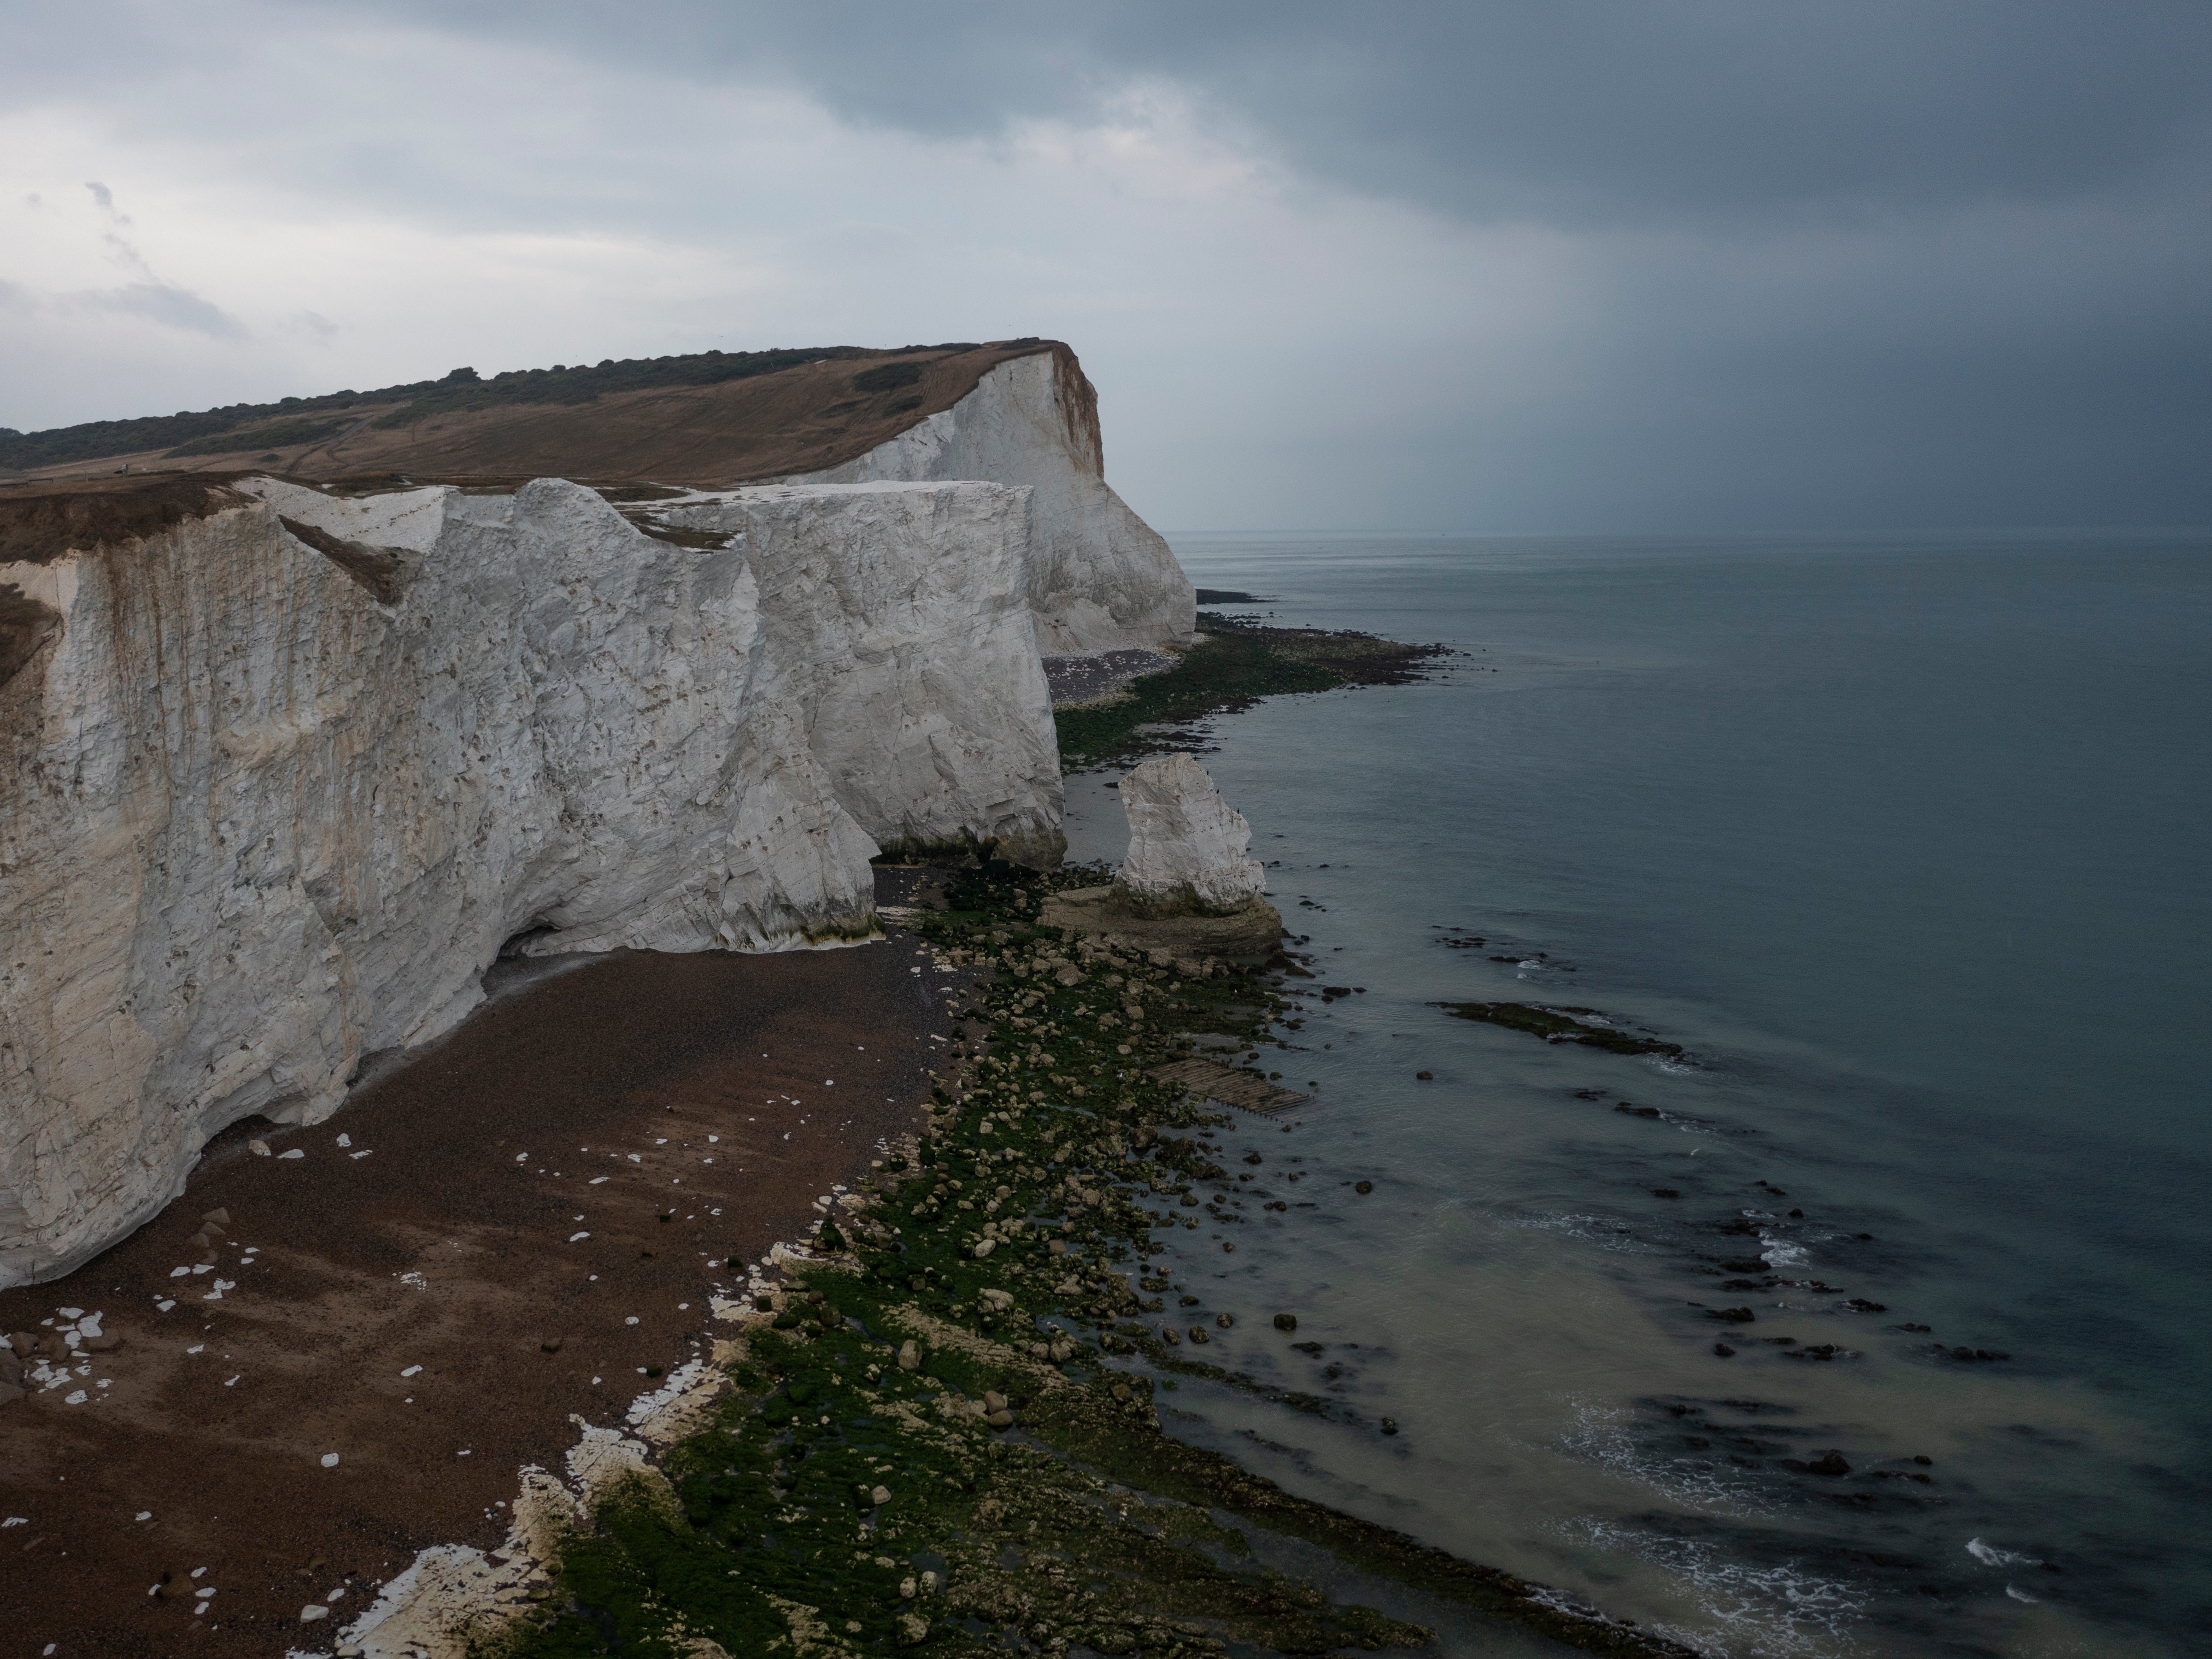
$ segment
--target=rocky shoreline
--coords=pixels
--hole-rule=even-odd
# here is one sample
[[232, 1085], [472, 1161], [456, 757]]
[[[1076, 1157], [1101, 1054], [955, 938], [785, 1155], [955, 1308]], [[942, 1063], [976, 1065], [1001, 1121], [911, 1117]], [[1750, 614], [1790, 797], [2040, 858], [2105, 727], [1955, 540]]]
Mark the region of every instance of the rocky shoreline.
[[1200, 611], [1194, 642], [1151, 672], [1123, 672], [1137, 665], [1097, 657], [1088, 672], [1078, 672], [1078, 659], [1061, 659], [1053, 696], [1060, 757], [1068, 770], [1120, 756], [1138, 756], [1189, 746], [1192, 726], [1206, 717], [1249, 707], [1265, 696], [1413, 683], [1451, 653], [1447, 646], [1407, 644], [1359, 632], [1271, 627], [1254, 617]]
[[881, 1169], [825, 1217], [810, 1246], [754, 1267], [730, 1313], [739, 1334], [717, 1348], [727, 1389], [661, 1457], [610, 1482], [549, 1544], [542, 1597], [479, 1645], [518, 1658], [609, 1650], [750, 1654], [789, 1641], [800, 1651], [1188, 1655], [1429, 1646], [1431, 1632], [1259, 1565], [1254, 1542], [1267, 1534], [1318, 1546], [1355, 1571], [1592, 1653], [1681, 1655], [1688, 1650], [1572, 1604], [1565, 1596], [1303, 1499], [1164, 1431], [1154, 1394], [1179, 1374], [1282, 1393], [1188, 1355], [1220, 1327], [1261, 1321], [1294, 1342], [1296, 1310], [1214, 1307], [1150, 1269], [1163, 1228], [1211, 1229], [1224, 1252], [1249, 1201], [1273, 1208], [1314, 1174], [1294, 1154], [1232, 1153], [1238, 1121], [1158, 1071], [1189, 1057], [1201, 1035], [1256, 1044], [1279, 1014], [1285, 957], [1252, 966], [1150, 955], [1044, 925], [1045, 904], [1097, 875], [997, 867], [951, 874], [907, 922], [933, 947], [961, 1034], [920, 1134], [888, 1145]]

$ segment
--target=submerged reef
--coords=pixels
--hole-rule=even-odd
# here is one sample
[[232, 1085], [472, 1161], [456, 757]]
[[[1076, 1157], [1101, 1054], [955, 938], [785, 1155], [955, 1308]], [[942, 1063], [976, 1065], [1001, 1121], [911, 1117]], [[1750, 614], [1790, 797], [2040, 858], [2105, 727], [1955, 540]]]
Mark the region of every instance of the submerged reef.
[[1449, 647], [1401, 643], [1358, 632], [1267, 627], [1216, 612], [1200, 612], [1197, 639], [1170, 668], [1134, 679], [1117, 695], [1054, 709], [1061, 760], [1070, 769], [1121, 756], [1188, 745], [1185, 738], [1149, 732], [1141, 728], [1187, 724], [1212, 714], [1241, 709], [1266, 696], [1366, 685], [1403, 684], [1419, 678]]
[[1622, 1030], [1608, 1024], [1589, 1023], [1605, 1017], [1587, 1007], [1568, 1007], [1557, 1010], [1525, 1003], [1473, 1001], [1462, 1003], [1438, 1002], [1433, 1005], [1459, 1018], [1498, 1025], [1556, 1042], [1569, 1042], [1625, 1054], [1656, 1054], [1674, 1056], [1684, 1053], [1681, 1045]]
[[1314, 1504], [1164, 1431], [1154, 1404], [1154, 1372], [1194, 1373], [1316, 1410], [1344, 1410], [1180, 1357], [1146, 1259], [1166, 1249], [1152, 1235], [1239, 1190], [1216, 1158], [1228, 1115], [1153, 1072], [1188, 1054], [1200, 1032], [1257, 1041], [1280, 1010], [1269, 969], [1145, 954], [1042, 926], [1044, 902], [1097, 872], [1040, 874], [1000, 864], [955, 874], [912, 924], [934, 947], [965, 1036], [936, 1087], [928, 1129], [898, 1146], [823, 1222], [810, 1249], [730, 1311], [744, 1334], [716, 1346], [727, 1389], [658, 1462], [608, 1484], [552, 1544], [550, 1575], [521, 1616], [477, 1638], [476, 1652], [512, 1659], [617, 1653], [639, 1656], [1088, 1653], [1158, 1656], [1426, 1647], [1433, 1634], [1259, 1564], [1254, 1530], [1320, 1545], [1354, 1571], [1535, 1627], [1574, 1648], [1602, 1654], [1686, 1654], [1686, 1649], [1573, 1606], [1555, 1593]]

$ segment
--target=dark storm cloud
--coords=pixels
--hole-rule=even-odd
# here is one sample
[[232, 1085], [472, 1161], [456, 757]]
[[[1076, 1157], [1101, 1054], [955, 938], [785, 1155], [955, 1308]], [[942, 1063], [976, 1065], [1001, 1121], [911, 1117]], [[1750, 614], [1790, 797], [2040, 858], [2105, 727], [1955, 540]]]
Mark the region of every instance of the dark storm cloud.
[[[2212, 442], [2212, 5], [1864, 0], [1848, 5], [1694, 0], [1644, 4], [1533, 0], [1346, 5], [1305, 0], [979, 3], [923, 9], [828, 0], [801, 7], [684, 1], [617, 12], [580, 0], [531, 5], [390, 0], [425, 22], [657, 64], [677, 82], [797, 84], [850, 120], [933, 137], [987, 137], [1024, 118], [1099, 118], [1134, 82], [1182, 88], [1204, 118], [1308, 180], [1405, 200], [1465, 225], [1540, 225], [1577, 240], [1592, 294], [1556, 395], [1535, 394], [1516, 424], [1429, 409], [1379, 442], [1467, 485], [1469, 517], [1493, 510], [1529, 525], [2212, 520], [2212, 470], [2180, 458]], [[1316, 318], [1318, 334], [1356, 333], [1360, 317]]]
[[[618, 279], [577, 301], [562, 331], [610, 337], [606, 351], [773, 344], [875, 331], [884, 341], [1039, 331], [1073, 337], [1115, 401], [1116, 481], [1173, 525], [1614, 529], [2212, 520], [2212, 4], [1965, 0], [976, 0], [923, 7], [878, 0], [211, 0], [203, 14], [91, 1], [27, 14], [0, 61], [0, 105], [88, 108], [140, 144], [197, 139], [215, 164], [422, 236], [466, 292], [465, 238], [702, 250], [759, 266], [758, 300], [728, 298], [666, 324]], [[133, 179], [91, 158], [41, 185], [99, 173], [100, 234], [124, 287], [76, 276], [0, 306], [123, 309], [197, 341], [303, 339], [402, 353], [405, 323], [371, 329], [311, 287], [246, 311], [206, 253], [185, 286], [157, 277], [125, 234], [117, 197], [154, 223]], [[515, 366], [577, 350], [549, 321], [505, 343]], [[1132, 133], [1127, 175], [1097, 163], [1093, 124]], [[1036, 187], [1053, 168], [1099, 192], [1066, 212]], [[428, 371], [413, 360], [337, 369], [363, 385]], [[542, 290], [530, 254], [513, 252], [518, 299]], [[147, 249], [164, 256], [183, 221], [173, 207]], [[1023, 123], [1066, 123], [1031, 143]], [[55, 384], [85, 379], [57, 356]]]
[[562, 0], [522, 8], [466, 0], [392, 0], [424, 21], [540, 41], [566, 40], [611, 58], [653, 62], [678, 79], [775, 77], [803, 84], [847, 117], [933, 135], [980, 135], [1021, 116], [1095, 117], [1132, 76], [1165, 76], [1194, 88], [1270, 135], [1297, 163], [1317, 174], [1483, 218], [1504, 216], [1575, 225], [1640, 224], [1783, 214], [1918, 210], [1958, 204], [2152, 188], [2203, 161], [2212, 143], [2212, 8], [2200, 3], [2035, 3], [2033, 0], [1863, 0], [1851, 5], [1783, 5], [1770, 0], [1671, 0], [1660, 5], [1542, 0], [1345, 5], [1334, 0], [1113, 0], [1062, 6], [1018, 0], [924, 9], [829, 0], [802, 6], [681, 1], [637, 9]]

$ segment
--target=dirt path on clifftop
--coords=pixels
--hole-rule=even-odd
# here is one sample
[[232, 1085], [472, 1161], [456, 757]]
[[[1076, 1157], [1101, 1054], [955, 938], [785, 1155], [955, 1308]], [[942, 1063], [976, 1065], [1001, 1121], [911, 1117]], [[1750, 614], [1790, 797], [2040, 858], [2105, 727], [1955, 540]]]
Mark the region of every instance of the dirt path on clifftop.
[[[558, 1466], [583, 1419], [617, 1423], [631, 1401], [711, 1340], [708, 1261], [757, 1260], [772, 1244], [811, 1232], [814, 1198], [867, 1170], [877, 1140], [922, 1121], [936, 1035], [950, 1035], [936, 973], [908, 939], [864, 947], [770, 956], [615, 956], [558, 974], [490, 1006], [447, 1040], [365, 1089], [323, 1126], [261, 1132], [276, 1157], [250, 1155], [242, 1135], [226, 1135], [164, 1215], [66, 1279], [0, 1293], [0, 1330], [48, 1334], [97, 1310], [102, 1332], [66, 1382], [0, 1408], [0, 1656], [224, 1656], [269, 1659], [343, 1624], [425, 1545], [500, 1543], [522, 1465]], [[210, 1270], [188, 1240], [216, 1209], [231, 1217]], [[301, 1628], [307, 1603], [331, 1605], [329, 1623]]]

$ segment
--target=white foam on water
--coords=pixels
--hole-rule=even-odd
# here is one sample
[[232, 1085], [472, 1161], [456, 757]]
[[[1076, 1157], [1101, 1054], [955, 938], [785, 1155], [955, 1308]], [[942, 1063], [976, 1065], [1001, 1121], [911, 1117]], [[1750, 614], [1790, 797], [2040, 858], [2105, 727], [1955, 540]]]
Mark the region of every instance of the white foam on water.
[[1966, 1552], [1984, 1565], [1994, 1567], [2040, 1565], [2034, 1559], [2021, 1553], [2004, 1550], [1989, 1544], [1978, 1535], [1965, 1545]]
[[1631, 1554], [1668, 1574], [1690, 1594], [1707, 1622], [1690, 1626], [1650, 1622], [1644, 1626], [1716, 1659], [1731, 1659], [1785, 1656], [1817, 1659], [1863, 1650], [1851, 1634], [1871, 1605], [1869, 1590], [1796, 1562], [1762, 1565], [1740, 1560], [1709, 1541], [1644, 1531], [1593, 1516], [1565, 1522], [1563, 1530], [1591, 1544]]
[[1504, 1224], [1525, 1230], [1559, 1232], [1616, 1253], [1651, 1254], [1654, 1247], [1638, 1242], [1626, 1225], [1609, 1218], [1573, 1212], [1561, 1212], [1513, 1218]]
[[1809, 1266], [1809, 1253], [1802, 1247], [1763, 1233], [1759, 1239], [1764, 1247], [1759, 1258], [1778, 1272], [1784, 1268], [1796, 1268]]
[[1771, 1506], [1763, 1488], [1725, 1472], [1723, 1466], [1701, 1459], [1657, 1455], [1638, 1441], [1631, 1428], [1634, 1414], [1626, 1408], [1572, 1401], [1573, 1423], [1560, 1434], [1558, 1446], [1568, 1455], [1642, 1485], [1685, 1507], [1744, 1516], [1770, 1514]]

